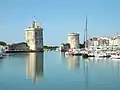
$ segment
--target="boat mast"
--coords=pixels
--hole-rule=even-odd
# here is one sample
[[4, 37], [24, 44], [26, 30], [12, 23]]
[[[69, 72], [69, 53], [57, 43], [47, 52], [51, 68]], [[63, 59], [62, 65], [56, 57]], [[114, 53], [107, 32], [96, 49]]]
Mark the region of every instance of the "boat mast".
[[87, 16], [86, 14], [86, 18], [85, 27], [85, 37], [84, 35], [85, 39], [85, 48], [88, 48], [88, 42], [87, 38], [88, 40], [87, 28]]
[[84, 30], [84, 37], [83, 42], [84, 46], [86, 41], [85, 40], [85, 28]]

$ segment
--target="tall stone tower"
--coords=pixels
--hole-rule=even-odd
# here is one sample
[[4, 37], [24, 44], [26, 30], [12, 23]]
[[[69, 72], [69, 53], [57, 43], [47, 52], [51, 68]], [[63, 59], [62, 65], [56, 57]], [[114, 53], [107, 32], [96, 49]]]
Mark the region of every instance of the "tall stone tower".
[[79, 34], [77, 33], [69, 33], [68, 36], [67, 44], [68, 42], [70, 45], [70, 49], [78, 49], [79, 47]]
[[33, 51], [43, 51], [43, 29], [40, 24], [35, 22], [34, 20], [33, 22], [29, 28], [25, 29], [25, 38], [26, 42], [29, 47], [30, 50]]

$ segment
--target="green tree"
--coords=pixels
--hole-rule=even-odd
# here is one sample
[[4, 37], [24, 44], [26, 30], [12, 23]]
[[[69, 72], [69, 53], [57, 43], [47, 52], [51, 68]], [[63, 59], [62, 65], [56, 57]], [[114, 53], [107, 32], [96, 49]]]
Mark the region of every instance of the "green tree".
[[0, 45], [4, 45], [3, 46], [7, 45], [5, 42], [1, 41], [0, 40]]

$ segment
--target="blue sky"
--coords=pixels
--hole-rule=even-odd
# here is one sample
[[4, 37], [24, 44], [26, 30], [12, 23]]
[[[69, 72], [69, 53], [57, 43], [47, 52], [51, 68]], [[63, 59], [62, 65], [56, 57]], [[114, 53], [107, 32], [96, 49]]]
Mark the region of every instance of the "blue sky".
[[83, 40], [83, 31], [85, 28], [85, 18], [87, 13], [88, 19], [88, 35], [91, 36], [99, 36], [112, 35], [116, 35], [120, 30], [120, 9], [119, 11], [120, 5], [120, 1], [118, 0], [4, 0], [0, 2], [0, 12], [1, 10], [0, 17], [0, 39], [1, 41], [5, 41], [9, 43], [15, 42], [19, 42], [24, 41], [24, 29], [27, 28], [32, 21], [32, 16], [36, 15], [36, 21], [41, 23], [42, 26], [44, 30], [44, 44], [53, 45], [58, 45], [62, 42], [66, 42], [67, 38], [67, 34], [71, 32], [79, 32], [80, 34], [80, 42], [84, 41]]

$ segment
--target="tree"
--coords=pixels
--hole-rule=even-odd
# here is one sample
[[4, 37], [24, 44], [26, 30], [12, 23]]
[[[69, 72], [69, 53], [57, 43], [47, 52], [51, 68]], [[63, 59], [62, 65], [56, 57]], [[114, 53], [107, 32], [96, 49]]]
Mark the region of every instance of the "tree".
[[79, 44], [80, 46], [80, 48], [85, 48], [85, 43], [83, 44]]
[[7, 45], [5, 42], [1, 41], [0, 40], [0, 45], [4, 45], [3, 46]]

